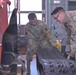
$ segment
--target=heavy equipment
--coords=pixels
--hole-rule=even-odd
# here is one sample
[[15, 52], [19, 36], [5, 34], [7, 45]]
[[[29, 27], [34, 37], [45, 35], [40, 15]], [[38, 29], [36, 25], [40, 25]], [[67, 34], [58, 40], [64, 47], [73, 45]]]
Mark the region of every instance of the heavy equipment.
[[22, 44], [20, 44], [23, 39], [21, 41], [18, 39], [22, 39], [18, 36], [17, 21], [17, 8], [14, 8], [12, 14], [10, 18], [10, 21], [8, 25], [7, 7], [7, 3], [5, 1], [1, 2], [3, 3], [3, 8], [1, 8], [0, 13], [1, 18], [0, 16], [1, 20], [0, 21], [0, 26], [2, 26], [0, 30], [0, 34], [1, 38], [0, 36], [1, 50], [1, 57], [0, 68], [0, 72], [1, 74], [0, 75], [23, 75], [23, 74], [26, 70], [25, 65], [25, 61], [22, 60], [20, 56], [20, 51], [19, 51], [22, 46]]

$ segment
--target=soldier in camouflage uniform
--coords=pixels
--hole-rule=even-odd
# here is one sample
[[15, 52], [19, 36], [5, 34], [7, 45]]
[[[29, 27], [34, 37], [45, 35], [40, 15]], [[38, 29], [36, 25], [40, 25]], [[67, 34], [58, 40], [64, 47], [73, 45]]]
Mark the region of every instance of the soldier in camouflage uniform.
[[[30, 13], [28, 16], [29, 21], [25, 26], [25, 37], [27, 41], [28, 47], [27, 54], [26, 52], [27, 66], [27, 73], [29, 73], [30, 73], [30, 69], [29, 65], [30, 67], [30, 62], [32, 59], [33, 54], [37, 52], [36, 51], [39, 47], [44, 48], [48, 48], [49, 46], [56, 47], [56, 41], [52, 38], [54, 38], [51, 34], [50, 30], [49, 29], [45, 23], [43, 21], [37, 20], [37, 18], [35, 14], [36, 13]], [[28, 75], [29, 75], [30, 74], [28, 74]]]
[[67, 38], [66, 46], [66, 50], [65, 50], [67, 55], [69, 56], [66, 58], [75, 60], [76, 58], [76, 11], [67, 11], [66, 13], [62, 7], [56, 7], [52, 12], [51, 14], [54, 19], [61, 24], [63, 24], [65, 28], [67, 35], [66, 39]]

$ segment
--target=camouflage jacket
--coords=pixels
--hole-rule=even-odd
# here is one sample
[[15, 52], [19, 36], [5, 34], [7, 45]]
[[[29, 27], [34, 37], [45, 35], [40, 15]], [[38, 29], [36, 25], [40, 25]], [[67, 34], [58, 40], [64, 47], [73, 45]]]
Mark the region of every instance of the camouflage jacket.
[[75, 50], [76, 50], [76, 11], [70, 11], [66, 12], [63, 24], [64, 24], [67, 35], [66, 49], [66, 51]]
[[37, 46], [41, 46], [43, 48], [50, 46], [49, 45], [54, 47], [55, 45], [56, 47], [56, 43], [54, 39], [52, 38], [54, 38], [51, 33], [49, 29], [46, 24], [42, 21], [38, 20], [37, 23], [37, 25], [33, 26], [34, 25], [30, 25], [29, 21], [25, 26], [25, 37], [28, 43], [28, 50], [37, 50], [35, 49], [39, 47]]

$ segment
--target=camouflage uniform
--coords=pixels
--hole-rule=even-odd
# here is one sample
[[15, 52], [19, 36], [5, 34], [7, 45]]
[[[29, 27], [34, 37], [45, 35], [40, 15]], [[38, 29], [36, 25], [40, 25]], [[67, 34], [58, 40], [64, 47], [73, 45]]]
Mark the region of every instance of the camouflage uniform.
[[71, 51], [69, 54], [69, 56], [75, 57], [76, 60], [76, 11], [69, 11], [67, 12], [66, 12], [63, 24], [64, 24], [66, 32], [67, 32], [67, 40], [66, 47], [66, 51]]
[[[53, 38], [55, 37], [52, 36], [50, 31], [46, 24], [42, 21], [38, 20], [37, 21], [37, 25], [33, 26], [34, 25], [30, 25], [29, 21], [25, 26], [25, 37], [27, 41], [28, 45], [28, 49], [26, 55], [27, 63], [28, 61], [27, 66], [31, 65], [30, 64], [30, 62], [32, 59], [33, 54], [37, 52], [36, 51], [39, 47], [44, 48], [48, 48], [50, 46], [55, 47], [56, 45], [56, 43], [54, 39]], [[28, 66], [28, 71], [30, 69]]]

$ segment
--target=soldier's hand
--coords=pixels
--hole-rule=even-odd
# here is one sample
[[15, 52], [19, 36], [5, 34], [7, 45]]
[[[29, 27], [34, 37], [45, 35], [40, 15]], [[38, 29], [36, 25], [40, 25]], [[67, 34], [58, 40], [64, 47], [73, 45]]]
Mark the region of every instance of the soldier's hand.
[[66, 51], [66, 53], [68, 56], [71, 52], [71, 49], [70, 51]]

